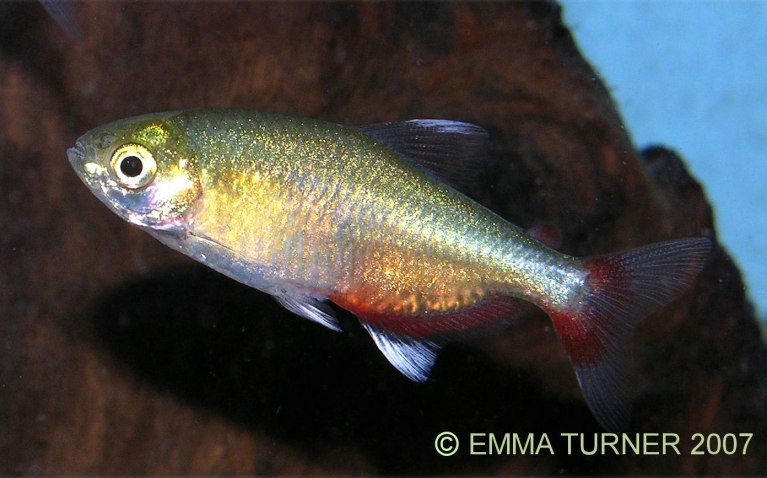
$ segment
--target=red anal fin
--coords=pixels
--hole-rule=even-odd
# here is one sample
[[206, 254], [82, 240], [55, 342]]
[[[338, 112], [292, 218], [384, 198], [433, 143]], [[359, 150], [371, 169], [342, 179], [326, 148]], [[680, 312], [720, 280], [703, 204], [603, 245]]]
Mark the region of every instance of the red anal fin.
[[373, 312], [359, 307], [341, 297], [331, 297], [334, 302], [356, 314], [364, 327], [374, 340], [378, 348], [392, 365], [409, 379], [419, 382], [426, 381], [436, 359], [437, 353], [445, 343], [489, 332], [504, 326], [531, 308], [531, 304], [507, 297], [498, 297], [484, 301], [476, 306], [460, 309], [456, 311], [416, 315], [390, 314]]
[[495, 297], [485, 300], [474, 306], [466, 307], [452, 311], [417, 314], [391, 313], [375, 311], [357, 306], [340, 296], [330, 297], [333, 302], [355, 314], [362, 322], [378, 329], [415, 339], [433, 339], [437, 338], [443, 341], [462, 338], [463, 336], [480, 334], [488, 330], [493, 330], [504, 326], [533, 308], [532, 304], [509, 297]]

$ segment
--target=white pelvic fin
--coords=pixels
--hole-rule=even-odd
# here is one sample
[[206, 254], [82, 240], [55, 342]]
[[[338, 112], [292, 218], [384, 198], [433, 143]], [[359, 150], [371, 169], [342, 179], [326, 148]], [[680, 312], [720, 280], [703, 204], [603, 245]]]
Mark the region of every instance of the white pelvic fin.
[[379, 349], [390, 363], [400, 372], [412, 381], [425, 383], [436, 360], [441, 345], [427, 340], [419, 340], [391, 333], [381, 331], [370, 325], [363, 323], [363, 327], [368, 331]]
[[334, 315], [332, 309], [320, 299], [303, 295], [274, 295], [275, 299], [283, 306], [290, 311], [300, 316], [322, 325], [337, 332], [341, 331], [338, 321]]

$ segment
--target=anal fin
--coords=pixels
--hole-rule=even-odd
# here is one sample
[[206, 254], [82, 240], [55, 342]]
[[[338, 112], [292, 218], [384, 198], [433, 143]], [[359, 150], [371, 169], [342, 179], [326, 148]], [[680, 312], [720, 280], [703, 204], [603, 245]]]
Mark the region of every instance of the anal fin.
[[485, 335], [504, 327], [524, 314], [532, 308], [531, 304], [508, 297], [496, 297], [488, 299], [476, 305], [457, 310], [409, 315], [380, 312], [363, 309], [347, 301], [342, 297], [330, 297], [334, 302], [355, 314], [373, 339], [379, 349], [393, 366], [412, 381], [425, 382], [436, 360], [437, 353], [446, 343]]

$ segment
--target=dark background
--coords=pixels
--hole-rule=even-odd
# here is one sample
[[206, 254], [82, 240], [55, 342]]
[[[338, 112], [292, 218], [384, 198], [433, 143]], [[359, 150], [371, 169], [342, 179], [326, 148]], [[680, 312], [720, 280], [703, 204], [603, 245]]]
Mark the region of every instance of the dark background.
[[[71, 5], [74, 34], [67, 33], [36, 3], [0, 3], [0, 473], [41, 474], [747, 474], [767, 473], [766, 353], [738, 271], [724, 251], [717, 247], [694, 290], [641, 325], [636, 338], [636, 399], [630, 432], [669, 432], [682, 436], [682, 456], [566, 456], [560, 432], [600, 432], [583, 402], [572, 371], [545, 315], [537, 312], [497, 336], [447, 347], [426, 385], [411, 384], [388, 365], [356, 322], [344, 314], [344, 334], [336, 334], [289, 314], [267, 296], [234, 283], [169, 250], [102, 207], [70, 170], [64, 152], [82, 132], [111, 120], [152, 111], [207, 106], [265, 109], [353, 124], [419, 117], [460, 119], [481, 124], [491, 131], [492, 155], [473, 196], [519, 226], [553, 223], [562, 232], [564, 252], [581, 255], [614, 251], [669, 238], [716, 234], [704, 193], [673, 152], [659, 147], [636, 152], [602, 83], [578, 52], [553, 3], [93, 3]], [[557, 455], [470, 456], [466, 442], [454, 457], [443, 458], [434, 451], [434, 437], [447, 429], [465, 440], [470, 432], [549, 435]], [[691, 456], [690, 437], [694, 434], [755, 432], [746, 455]]]

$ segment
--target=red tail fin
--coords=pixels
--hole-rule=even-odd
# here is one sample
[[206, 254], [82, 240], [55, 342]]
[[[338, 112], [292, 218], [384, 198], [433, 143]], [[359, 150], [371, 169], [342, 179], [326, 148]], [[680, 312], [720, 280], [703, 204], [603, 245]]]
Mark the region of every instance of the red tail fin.
[[703, 238], [696, 238], [664, 242], [641, 247], [621, 254], [584, 258], [583, 263], [589, 273], [586, 280], [586, 289], [577, 311], [550, 311], [554, 325], [571, 359], [588, 406], [601, 425], [610, 430], [622, 429], [627, 424], [630, 386], [630, 339], [633, 328], [644, 318], [675, 298], [692, 283], [702, 268], [711, 246], [710, 240]]

